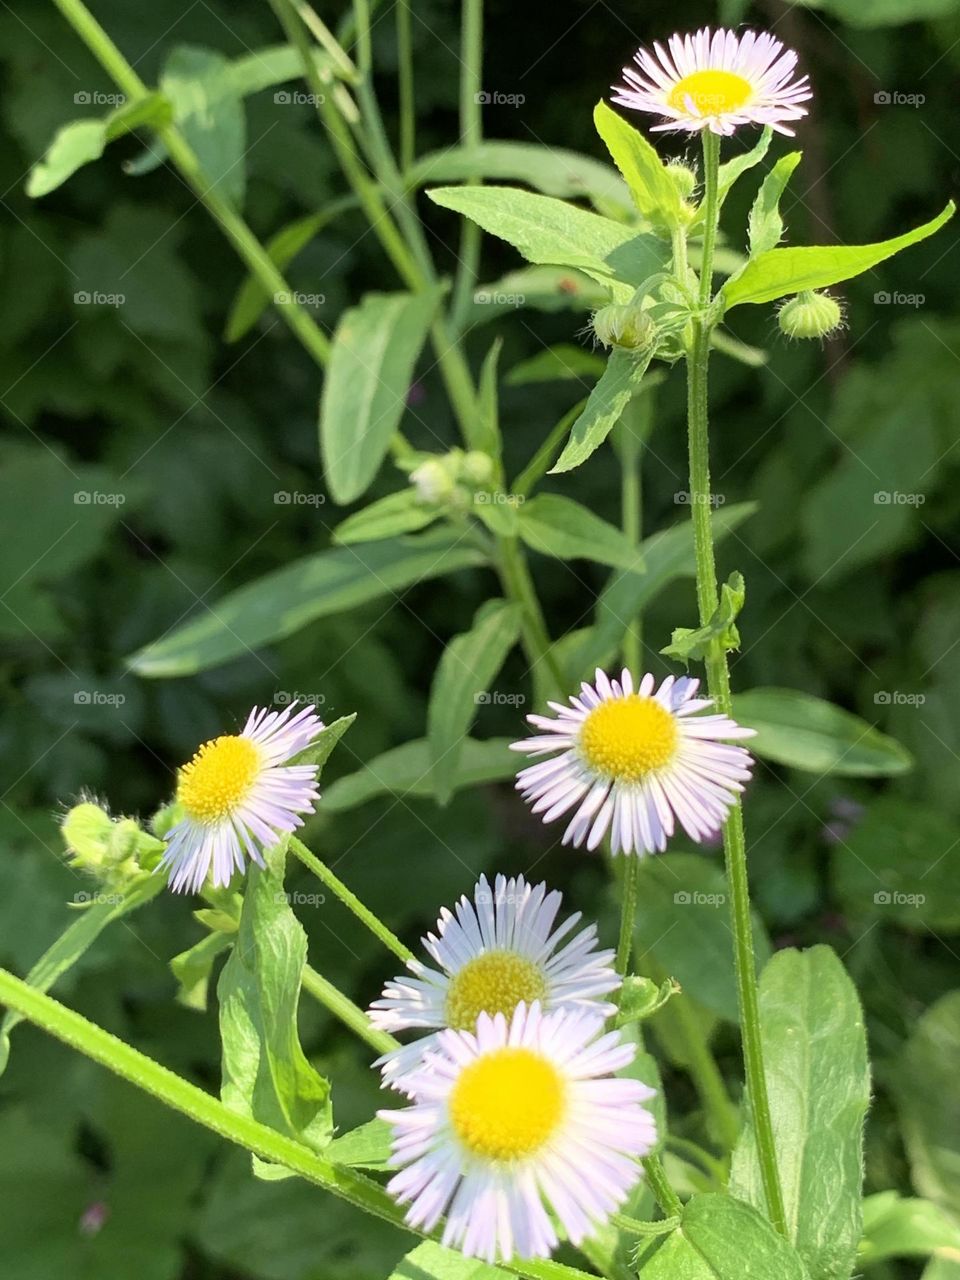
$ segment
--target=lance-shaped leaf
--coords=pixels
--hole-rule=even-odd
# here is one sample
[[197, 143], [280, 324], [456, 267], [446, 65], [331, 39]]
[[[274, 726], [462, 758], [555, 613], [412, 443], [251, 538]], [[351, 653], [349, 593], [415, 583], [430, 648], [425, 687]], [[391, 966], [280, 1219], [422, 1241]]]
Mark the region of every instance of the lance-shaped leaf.
[[[764, 967], [760, 984], [760, 1008], [767, 1086], [789, 1237], [817, 1280], [847, 1280], [852, 1270], [861, 1233], [862, 1130], [871, 1092], [864, 1019], [856, 990], [833, 950], [821, 945], [807, 951], [782, 950]], [[749, 1119], [733, 1157], [730, 1191], [762, 1210], [765, 1204], [758, 1151]]]
[[320, 405], [320, 436], [325, 475], [334, 499], [342, 505], [353, 501], [365, 491], [376, 475], [403, 414], [415, 365], [427, 335], [439, 298], [438, 290], [419, 295], [371, 293], [341, 316], [334, 337]]
[[533, 549], [562, 560], [583, 559], [633, 571], [643, 571], [642, 552], [622, 531], [573, 500], [556, 494], [541, 494], [517, 508], [517, 530], [522, 540]]
[[[420, 797], [433, 795], [432, 758], [427, 738], [407, 742], [376, 757], [360, 770], [337, 780], [323, 793], [320, 808], [333, 812], [347, 811], [381, 795]], [[480, 741], [468, 738], [462, 745], [454, 786], [455, 790], [503, 780], [515, 776], [517, 769], [517, 756], [510, 749], [511, 738], [497, 738]]]
[[535, 143], [500, 140], [486, 140], [476, 145], [454, 146], [422, 156], [408, 173], [407, 179], [418, 186], [439, 182], [500, 181], [518, 181], [533, 187], [544, 195], [568, 199], [585, 197], [610, 202], [630, 210], [629, 195], [622, 182], [610, 166], [584, 154], [564, 148], [546, 147]]
[[764, 180], [749, 214], [748, 227], [751, 258], [772, 249], [780, 242], [784, 228], [783, 219], [779, 209], [779, 203], [788, 181], [802, 157], [802, 152], [792, 152], [780, 158]]
[[391, 538], [404, 534], [415, 532], [429, 525], [439, 518], [441, 512], [439, 508], [426, 505], [411, 486], [376, 501], [339, 524], [334, 531], [335, 540], [342, 544], [368, 542]]
[[618, 421], [633, 395], [637, 393], [652, 358], [652, 352], [642, 356], [623, 350], [614, 350], [600, 379], [593, 388], [582, 413], [573, 425], [569, 440], [560, 457], [549, 474], [563, 473], [580, 466], [604, 441]]
[[574, 267], [611, 288], [618, 301], [627, 301], [639, 284], [665, 266], [668, 248], [652, 234], [637, 234], [636, 229], [556, 199], [511, 188], [490, 186], [437, 188], [427, 193], [437, 204], [466, 216], [490, 233], [512, 244], [531, 263]]
[[428, 714], [428, 734], [435, 795], [439, 803], [445, 804], [452, 795], [463, 745], [479, 706], [491, 700], [490, 685], [519, 636], [521, 613], [519, 606], [500, 600], [490, 600], [477, 612], [470, 630], [453, 638], [443, 653], [432, 685]]
[[784, 247], [771, 249], [750, 260], [741, 272], [726, 282], [721, 292], [726, 308], [748, 303], [759, 304], [803, 291], [820, 289], [860, 275], [886, 259], [934, 234], [953, 216], [955, 205], [951, 200], [937, 217], [917, 228], [898, 237], [869, 245]]
[[300, 1044], [296, 1018], [307, 951], [306, 934], [290, 907], [284, 887], [285, 843], [270, 851], [265, 869], [254, 866], [249, 871], [238, 933], [233, 951], [219, 979], [220, 1026], [223, 1052], [221, 1096], [224, 1103], [239, 1114], [251, 1117], [319, 1151], [330, 1142], [333, 1127], [329, 1082], [310, 1065]]
[[395, 539], [323, 552], [293, 562], [227, 595], [211, 607], [204, 606], [198, 616], [129, 658], [129, 667], [142, 676], [166, 677], [190, 674], [213, 667], [291, 634], [317, 618], [335, 614], [453, 570], [485, 563], [484, 556], [459, 535], [440, 529], [417, 538]]
[[677, 225], [681, 214], [681, 200], [679, 191], [655, 149], [645, 137], [601, 100], [594, 109], [594, 124], [610, 154], [627, 183], [634, 201], [641, 214], [654, 224]]
[[31, 169], [26, 186], [27, 195], [37, 199], [55, 190], [79, 169], [102, 156], [108, 143], [140, 127], [147, 126], [161, 127], [172, 119], [172, 106], [161, 93], [152, 93], [121, 106], [101, 119], [85, 119], [73, 121], [59, 129], [44, 156]]
[[696, 1195], [685, 1205], [679, 1227], [645, 1263], [641, 1260], [640, 1280], [798, 1280], [811, 1280], [798, 1253], [756, 1209], [730, 1196], [718, 1194]]

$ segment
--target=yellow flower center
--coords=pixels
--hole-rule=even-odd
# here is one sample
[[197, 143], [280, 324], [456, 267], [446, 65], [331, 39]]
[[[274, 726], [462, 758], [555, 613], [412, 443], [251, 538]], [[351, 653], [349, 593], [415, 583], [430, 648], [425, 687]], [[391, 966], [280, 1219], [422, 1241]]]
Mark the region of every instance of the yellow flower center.
[[240, 736], [222, 736], [202, 744], [189, 763], [179, 771], [177, 798], [192, 819], [202, 823], [215, 823], [232, 813], [248, 793], [262, 766], [261, 756], [255, 744], [247, 738]]
[[539, 1054], [526, 1048], [502, 1048], [483, 1056], [464, 1069], [452, 1091], [450, 1099], [450, 1116], [456, 1136], [471, 1152], [491, 1160], [512, 1160], [532, 1155], [548, 1141], [562, 1121], [566, 1108], [566, 1084], [551, 1062]]
[[676, 753], [679, 735], [675, 717], [653, 698], [631, 694], [621, 698], [614, 698], [604, 701], [589, 713], [580, 731], [579, 746], [582, 757], [597, 773], [613, 779], [635, 782], [668, 764]]
[[447, 1025], [457, 1030], [474, 1031], [479, 1013], [484, 1012], [492, 1016], [502, 1012], [509, 1020], [520, 1001], [531, 1003], [536, 1000], [543, 1000], [546, 994], [546, 983], [540, 968], [530, 960], [509, 951], [490, 951], [468, 961], [452, 980], [447, 994], [445, 1010]]
[[668, 105], [677, 110], [688, 110], [687, 101], [691, 100], [701, 115], [717, 115], [736, 112], [749, 102], [755, 90], [747, 79], [735, 73], [722, 70], [704, 70], [687, 75], [672, 88], [668, 96]]

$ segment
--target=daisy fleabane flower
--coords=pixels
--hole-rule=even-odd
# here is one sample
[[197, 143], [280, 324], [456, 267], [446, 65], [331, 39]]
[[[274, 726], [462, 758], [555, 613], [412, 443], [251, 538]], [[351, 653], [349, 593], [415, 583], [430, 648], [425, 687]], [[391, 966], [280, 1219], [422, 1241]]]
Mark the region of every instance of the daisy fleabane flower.
[[[374, 1027], [392, 1033], [411, 1028], [474, 1030], [480, 1013], [512, 1015], [519, 1003], [537, 1001], [548, 1011], [558, 1008], [582, 1010], [602, 1019], [616, 1010], [601, 998], [620, 987], [612, 950], [599, 950], [596, 924], [574, 931], [581, 918], [579, 911], [555, 925], [563, 897], [559, 891], [548, 891], [544, 882], [532, 887], [522, 876], [508, 879], [498, 874], [493, 887], [481, 875], [471, 901], [463, 895], [453, 913], [444, 907], [435, 932], [421, 940], [437, 969], [412, 959], [409, 973], [390, 982], [368, 1012]], [[380, 1059], [385, 1081], [403, 1091], [408, 1073], [416, 1070], [436, 1037], [429, 1034]]]
[[797, 55], [771, 35], [748, 30], [739, 35], [729, 30], [704, 28], [693, 35], [672, 35], [665, 48], [655, 41], [652, 52], [640, 48], [633, 57], [641, 71], [628, 66], [622, 71], [626, 84], [614, 86], [614, 103], [663, 117], [664, 123], [653, 126], [654, 130], [685, 130], [692, 133], [708, 129], [719, 135], [731, 135], [740, 125], [761, 123], [791, 137], [794, 131], [786, 125], [808, 114], [804, 104], [813, 96], [806, 76], [796, 77]]
[[263, 867], [263, 852], [303, 824], [302, 814], [312, 812], [319, 794], [316, 788], [318, 770], [315, 765], [292, 765], [287, 763], [311, 745], [324, 726], [312, 708], [291, 706], [279, 712], [253, 708], [240, 734], [221, 736], [204, 743], [179, 771], [176, 798], [185, 815], [166, 835], [167, 848], [159, 868], [170, 869], [170, 887], [175, 891], [199, 892], [212, 868], [214, 886], [227, 886], [235, 870], [244, 869], [246, 856]]
[[379, 1113], [393, 1128], [392, 1165], [400, 1168], [387, 1189], [407, 1209], [407, 1224], [429, 1233], [446, 1214], [442, 1243], [489, 1262], [547, 1256], [558, 1243], [557, 1223], [574, 1245], [595, 1232], [619, 1209], [640, 1178], [638, 1160], [652, 1149], [657, 1138], [654, 1118], [643, 1105], [655, 1092], [637, 1080], [613, 1076], [633, 1061], [636, 1047], [622, 1042], [619, 1032], [603, 1034], [603, 1022], [593, 1013], [574, 1009], [543, 1013], [538, 1003], [519, 1005], [511, 1017], [480, 1015], [475, 1032], [443, 1030], [410, 1085], [412, 1107]]
[[512, 744], [512, 749], [534, 756], [552, 754], [550, 759], [520, 770], [516, 786], [546, 824], [574, 809], [562, 843], [595, 849], [609, 829], [613, 853], [663, 852], [678, 820], [691, 839], [699, 842], [717, 831], [749, 776], [753, 761], [746, 749], [728, 742], [755, 734], [723, 714], [701, 715], [713, 700], [695, 697], [699, 680], [668, 676], [655, 692], [655, 676], [646, 673], [635, 692], [631, 673], [624, 669], [618, 682], [597, 669], [595, 685], [583, 682], [580, 695], [569, 698], [570, 706], [550, 702], [559, 718], [531, 715], [526, 718], [542, 733]]

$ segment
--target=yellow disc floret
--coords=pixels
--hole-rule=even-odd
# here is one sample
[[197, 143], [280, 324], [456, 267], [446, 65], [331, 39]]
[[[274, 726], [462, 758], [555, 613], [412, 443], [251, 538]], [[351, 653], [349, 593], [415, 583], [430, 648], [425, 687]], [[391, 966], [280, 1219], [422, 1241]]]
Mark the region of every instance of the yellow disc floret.
[[247, 795], [262, 766], [261, 755], [256, 745], [249, 739], [242, 736], [222, 736], [202, 744], [191, 761], [179, 771], [177, 798], [192, 819], [202, 823], [214, 823], [231, 814]]
[[683, 78], [671, 89], [667, 100], [669, 106], [677, 110], [688, 110], [688, 101], [692, 101], [699, 114], [710, 116], [736, 112], [744, 107], [753, 97], [754, 91], [749, 81], [738, 74], [722, 70], [704, 70], [691, 73]]
[[546, 984], [541, 968], [528, 959], [511, 951], [497, 950], [481, 954], [467, 962], [452, 980], [447, 994], [445, 1012], [447, 1025], [453, 1029], [474, 1031], [479, 1013], [485, 1012], [492, 1016], [501, 1012], [509, 1019], [520, 1002], [542, 1001], [546, 994]]
[[547, 1143], [562, 1121], [566, 1107], [565, 1082], [553, 1064], [540, 1054], [529, 1049], [506, 1047], [484, 1055], [463, 1070], [449, 1097], [450, 1116], [455, 1134], [462, 1144], [476, 1155], [492, 1160], [508, 1161], [530, 1156]]
[[619, 698], [612, 698], [602, 702], [587, 715], [580, 732], [579, 748], [584, 761], [599, 774], [613, 779], [635, 782], [666, 765], [673, 759], [678, 746], [679, 734], [674, 716], [655, 699], [634, 694]]

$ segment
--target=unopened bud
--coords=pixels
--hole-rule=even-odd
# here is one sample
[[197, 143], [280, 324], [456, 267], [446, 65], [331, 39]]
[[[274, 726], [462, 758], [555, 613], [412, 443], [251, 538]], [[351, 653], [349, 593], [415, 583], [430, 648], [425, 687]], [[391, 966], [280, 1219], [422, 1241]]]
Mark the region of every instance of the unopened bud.
[[798, 339], [810, 339], [825, 338], [843, 326], [843, 311], [839, 302], [828, 294], [811, 291], [804, 291], [786, 302], [779, 308], [778, 317], [779, 328], [787, 337]]
[[494, 465], [492, 459], [485, 453], [476, 450], [472, 450], [465, 453], [462, 462], [462, 476], [465, 482], [473, 486], [486, 486], [492, 483], [494, 476]]
[[646, 352], [654, 345], [657, 335], [656, 324], [647, 312], [634, 305], [610, 305], [600, 309], [593, 315], [592, 325], [597, 338], [604, 347], [616, 347], [637, 352]]
[[667, 164], [666, 169], [682, 199], [686, 200], [691, 197], [697, 185], [698, 179], [696, 172], [686, 164], [678, 161]]
[[445, 460], [438, 457], [429, 459], [419, 465], [410, 475], [410, 482], [414, 487], [421, 502], [432, 505], [438, 505], [450, 500], [454, 492], [455, 484]]

